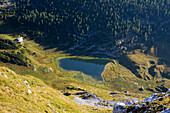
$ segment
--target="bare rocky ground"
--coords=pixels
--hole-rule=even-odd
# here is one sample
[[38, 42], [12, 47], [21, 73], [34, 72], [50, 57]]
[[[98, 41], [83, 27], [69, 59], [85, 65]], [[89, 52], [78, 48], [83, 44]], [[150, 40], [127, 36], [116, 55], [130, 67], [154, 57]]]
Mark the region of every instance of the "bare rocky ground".
[[[122, 112], [120, 113], [128, 112], [132, 112], [130, 113], [137, 112], [154, 112], [169, 113], [170, 111], [170, 89], [166, 92], [156, 93], [152, 95], [151, 95], [142, 101], [139, 101], [141, 100], [135, 98], [133, 99], [129, 99], [125, 98], [125, 100], [121, 101], [105, 101], [102, 99], [98, 97], [94, 94], [92, 93], [87, 95], [82, 98], [78, 97], [75, 97], [73, 100], [82, 105], [85, 105], [97, 107], [101, 107], [112, 108], [113, 106], [113, 113], [117, 113]], [[101, 109], [96, 109], [99, 110]]]
[[[108, 100], [104, 100], [99, 97], [98, 98], [95, 94], [91, 93], [87, 95], [82, 98], [76, 96], [73, 100], [82, 105], [86, 105], [98, 107], [102, 107], [111, 108], [117, 103], [125, 103], [127, 105], [131, 105], [137, 102], [140, 102], [140, 100], [136, 98], [132, 99], [131, 99], [127, 97], [126, 98], [122, 97], [123, 98], [125, 98], [121, 101]], [[119, 94], [118, 96], [120, 97]]]

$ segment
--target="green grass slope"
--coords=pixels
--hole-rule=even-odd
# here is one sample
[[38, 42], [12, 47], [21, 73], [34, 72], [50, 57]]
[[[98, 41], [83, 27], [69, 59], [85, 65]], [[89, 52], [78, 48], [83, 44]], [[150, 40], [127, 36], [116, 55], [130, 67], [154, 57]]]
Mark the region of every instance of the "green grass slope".
[[[40, 80], [34, 77], [30, 76], [21, 76], [16, 74], [16, 73], [9, 69], [4, 67], [0, 67], [0, 111], [1, 113], [12, 112], [29, 112], [38, 113], [36, 112], [55, 113], [85, 113], [92, 112], [92, 109], [96, 109], [94, 107], [86, 106], [82, 106], [78, 104], [69, 98], [64, 96], [58, 91], [50, 87], [45, 84]], [[108, 112], [111, 110], [104, 108], [99, 112]]]
[[1, 108], [0, 107], [1, 112], [48, 112], [65, 112], [81, 112], [79, 108], [77, 107], [78, 105], [70, 100], [70, 99], [63, 97], [60, 93], [49, 87], [39, 80], [33, 77], [29, 76], [22, 77], [22, 76], [16, 74], [12, 71], [6, 68], [2, 68], [1, 66], [0, 70], [1, 74], [0, 76], [1, 80], [0, 100], [1, 100], [0, 104]]
[[[116, 61], [113, 62], [115, 63], [108, 63], [105, 67], [105, 69], [103, 73], [102, 72], [102, 76], [103, 78], [105, 83], [107, 83], [107, 86], [113, 89], [120, 91], [125, 91], [127, 90], [131, 92], [141, 93], [145, 93], [145, 94], [150, 92], [160, 92], [167, 91], [168, 88], [169, 90], [170, 84], [169, 79], [163, 78], [157, 78], [149, 80], [142, 79], [138, 77], [138, 76], [134, 74], [127, 68], [121, 65]], [[139, 68], [136, 72], [140, 72], [142, 76], [142, 74], [147, 72], [149, 72], [145, 69], [141, 67], [143, 66], [147, 67], [145, 59], [149, 60], [145, 57], [142, 59], [139, 58], [141, 57], [137, 57], [140, 59], [135, 58], [135, 56], [139, 56], [141, 55], [131, 55], [132, 60], [135, 61], [142, 61], [135, 64], [137, 65], [135, 66], [140, 65], [140, 66], [142, 69]], [[141, 92], [139, 89], [142, 87], [144, 87], [145, 90]], [[155, 60], [150, 58], [151, 61]], [[146, 76], [145, 73], [144, 76]], [[149, 61], [147, 61], [148, 62], [149, 64]], [[131, 64], [126, 64], [129, 65]], [[143, 65], [142, 63], [143, 61]]]

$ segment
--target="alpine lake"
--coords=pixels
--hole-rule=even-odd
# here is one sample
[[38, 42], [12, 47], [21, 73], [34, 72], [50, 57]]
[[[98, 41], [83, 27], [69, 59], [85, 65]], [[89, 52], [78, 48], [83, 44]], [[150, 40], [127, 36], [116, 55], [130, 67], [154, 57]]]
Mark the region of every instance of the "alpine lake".
[[90, 76], [97, 80], [101, 81], [103, 80], [101, 75], [103, 72], [106, 64], [112, 61], [108, 59], [92, 58], [80, 57], [76, 58], [78, 57], [55, 57], [56, 68], [57, 67], [59, 67], [61, 71], [66, 72], [70, 72], [74, 71], [82, 73]]

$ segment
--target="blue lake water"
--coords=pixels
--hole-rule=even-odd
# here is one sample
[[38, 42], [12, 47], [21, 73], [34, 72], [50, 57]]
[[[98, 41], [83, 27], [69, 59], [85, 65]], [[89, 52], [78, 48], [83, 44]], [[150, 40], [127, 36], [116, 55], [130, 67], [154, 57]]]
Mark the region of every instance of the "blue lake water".
[[60, 64], [60, 68], [61, 67], [66, 70], [71, 70], [83, 72], [85, 74], [90, 75], [94, 78], [99, 80], [103, 80], [102, 79], [101, 75], [104, 70], [105, 65], [109, 62], [108, 60], [94, 59], [90, 59], [84, 60], [86, 59], [70, 58], [66, 58], [59, 60]]

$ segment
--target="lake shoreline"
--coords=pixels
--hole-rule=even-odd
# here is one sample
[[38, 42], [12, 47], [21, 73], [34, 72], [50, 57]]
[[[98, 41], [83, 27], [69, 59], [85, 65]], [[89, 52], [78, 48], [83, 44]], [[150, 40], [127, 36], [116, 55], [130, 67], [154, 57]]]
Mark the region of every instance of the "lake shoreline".
[[[113, 62], [113, 60], [108, 58], [102, 58], [94, 57], [90, 57], [76, 56], [56, 56], [58, 57], [54, 57], [54, 63], [57, 70], [63, 73], [71, 74], [69, 73], [73, 74], [71, 73], [77, 73], [78, 74], [82, 73], [88, 76], [90, 76], [97, 80], [98, 82], [98, 80], [91, 75], [83, 72], [81, 71], [71, 70], [67, 70], [61, 67], [60, 64], [60, 60], [65, 59], [76, 59], [80, 60], [84, 62], [84, 61], [87, 62], [95, 60], [95, 63], [97, 60], [97, 64], [100, 65], [101, 65], [101, 64], [104, 66], [100, 75], [101, 78], [100, 81], [104, 82], [104, 77], [103, 79], [102, 74], [105, 70], [105, 66], [110, 62]], [[98, 61], [102, 62], [102, 63], [98, 63]], [[104, 61], [104, 64], [102, 64], [103, 63]]]

